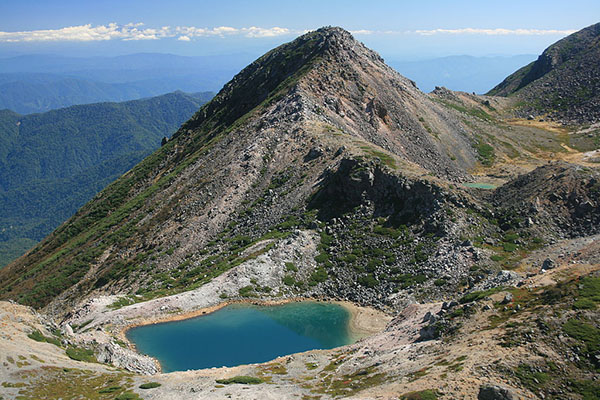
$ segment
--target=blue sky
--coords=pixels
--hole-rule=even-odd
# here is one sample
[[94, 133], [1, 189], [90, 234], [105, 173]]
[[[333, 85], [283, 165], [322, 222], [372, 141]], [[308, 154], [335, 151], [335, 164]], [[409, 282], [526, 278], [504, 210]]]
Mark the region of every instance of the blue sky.
[[131, 0], [24, 0], [14, 1], [2, 0], [0, 6], [0, 55], [19, 53], [45, 53], [99, 55], [125, 54], [139, 52], [166, 52], [185, 55], [203, 55], [247, 52], [260, 53], [278, 44], [288, 41], [305, 31], [328, 25], [341, 26], [353, 32], [357, 38], [387, 57], [399, 59], [413, 59], [461, 54], [480, 55], [539, 53], [546, 47], [570, 32], [598, 22], [600, 18], [600, 0], [495, 1], [479, 0], [360, 1], [342, 0], [249, 1]]

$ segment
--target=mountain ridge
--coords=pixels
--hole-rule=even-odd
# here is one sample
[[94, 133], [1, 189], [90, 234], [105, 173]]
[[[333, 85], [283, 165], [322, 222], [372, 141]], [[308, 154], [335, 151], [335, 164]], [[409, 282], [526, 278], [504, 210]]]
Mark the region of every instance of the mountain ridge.
[[536, 115], [542, 115], [549, 114], [550, 117], [578, 123], [596, 123], [600, 117], [598, 112], [599, 106], [598, 94], [600, 78], [598, 74], [598, 69], [594, 67], [600, 61], [600, 23], [585, 28], [562, 39], [544, 50], [537, 60], [515, 72], [494, 88], [487, 93], [490, 95], [513, 96], [525, 103], [519, 106], [523, 109], [522, 113], [530, 113]]
[[[173, 223], [190, 206], [178, 205], [175, 209], [165, 208], [162, 191], [169, 196], [187, 196], [186, 204], [198, 203], [218, 209], [217, 215], [210, 216], [203, 210], [183, 232], [203, 239], [185, 244], [186, 251], [198, 248], [224, 227], [225, 221], [246, 201], [255, 201], [261, 196], [249, 185], [250, 180], [259, 187], [269, 186], [268, 180], [285, 172], [285, 165], [292, 155], [310, 162], [311, 157], [303, 154], [305, 147], [315, 147], [316, 159], [314, 168], [321, 168], [320, 155], [328, 154], [326, 162], [337, 165], [335, 152], [317, 144], [317, 138], [341, 149], [346, 137], [352, 137], [359, 143], [353, 151], [384, 157], [392, 167], [397, 157], [416, 171], [423, 170], [402, 147], [417, 137], [431, 153], [449, 160], [449, 156], [441, 153], [429, 138], [430, 134], [416, 118], [403, 111], [401, 105], [388, 112], [374, 93], [364, 94], [359, 79], [365, 79], [364, 87], [375, 82], [364, 73], [366, 69], [380, 68], [380, 78], [390, 79], [405, 98], [423, 98], [413, 83], [384, 65], [381, 58], [355, 41], [350, 34], [338, 28], [328, 28], [308, 34], [289, 44], [269, 52], [238, 75], [173, 136], [173, 140], [101, 193], [99, 198], [80, 210], [73, 219], [48, 238], [60, 246], [85, 230], [85, 221], [114, 221], [114, 214], [126, 213], [114, 228], [106, 227], [113, 235], [115, 227], [135, 226], [136, 222], [126, 204], [135, 203], [135, 208], [147, 209], [145, 196], [151, 196], [163, 211], [158, 220], [149, 224], [155, 232], [153, 241], [170, 241], [181, 235]], [[320, 77], [327, 76], [324, 70], [343, 62], [352, 63], [348, 53], [356, 50], [362, 52], [358, 63], [351, 65], [354, 75], [348, 77], [348, 82], [359, 82], [350, 88], [353, 99], [346, 112], [352, 113], [352, 119], [345, 120], [333, 104], [325, 105], [317, 89], [320, 84], [330, 91]], [[402, 122], [413, 132], [401, 142], [379, 142], [400, 154], [390, 155], [368, 144], [370, 138], [378, 138], [378, 129], [387, 134], [392, 130], [397, 130]], [[268, 225], [280, 223], [292, 209], [310, 195], [311, 185], [303, 183], [299, 189], [298, 199], [276, 211], [257, 226], [255, 232], [266, 232]], [[247, 103], [241, 88], [253, 85], [253, 79], [265, 79], [266, 89]], [[287, 58], [290, 66], [282, 72], [269, 71], [267, 60], [283, 60]], [[194, 190], [194, 195], [186, 188], [196, 183], [188, 178], [194, 176], [199, 185], [218, 190], [211, 200], [205, 196], [212, 189]], [[444, 176], [460, 176], [458, 167], [447, 171], [443, 163], [430, 164]], [[234, 176], [240, 189], [227, 196], [229, 189], [220, 182], [231, 181]], [[108, 259], [105, 274], [119, 269], [113, 257]], [[475, 164], [475, 151], [469, 146], [468, 163]], [[94, 253], [107, 246], [113, 240], [104, 240]], [[309, 51], [294, 53], [296, 47], [305, 45]], [[157, 231], [157, 225], [166, 217], [167, 225]], [[358, 118], [364, 111], [363, 106], [369, 110], [366, 119]], [[38, 248], [30, 256], [45, 254]], [[437, 109], [436, 103], [427, 101], [427, 106]], [[320, 174], [315, 170], [311, 179], [317, 179]], [[385, 99], [392, 99], [393, 95], [385, 92]], [[74, 264], [84, 266], [87, 262], [79, 261]], [[330, 58], [321, 64], [320, 57]], [[363, 127], [368, 128], [362, 136], [360, 131]], [[344, 85], [343, 80], [332, 83]], [[258, 147], [257, 153], [252, 151], [252, 147]], [[95, 208], [103, 210], [99, 215]], [[459, 135], [456, 140], [465, 140]], [[416, 161], [429, 162], [422, 158]]]
[[[485, 111], [493, 109], [490, 100], [439, 90], [430, 95], [420, 92], [414, 83], [385, 65], [381, 57], [358, 42], [345, 30], [328, 27], [306, 34], [269, 52], [243, 70], [174, 134], [172, 140], [103, 191], [27, 256], [0, 273], [3, 296], [19, 287], [28, 288], [22, 294], [38, 305], [46, 305], [52, 296], [69, 297], [72, 302], [80, 293], [101, 290], [106, 283], [124, 288], [125, 280], [138, 289], [147, 286], [148, 295], [157, 295], [170, 279], [159, 282], [143, 270], [152, 263], [146, 256], [140, 264], [132, 259], [137, 251], [152, 253], [154, 248], [173, 248], [173, 252], [160, 255], [166, 272], [188, 254], [197, 254], [197, 272], [188, 271], [189, 278], [176, 281], [181, 291], [187, 283], [202, 284], [205, 277], [220, 273], [240, 261], [232, 257], [227, 242], [220, 245], [222, 263], [203, 262], [202, 247], [218, 238], [250, 237], [251, 243], [278, 226], [286, 227], [281, 234], [286, 235], [292, 226], [301, 226], [314, 216], [307, 202], [317, 188], [327, 184], [323, 171], [335, 171], [348, 162], [355, 167], [343, 169], [341, 180], [357, 180], [357, 187], [367, 198], [389, 189], [390, 176], [398, 170], [409, 193], [398, 192], [384, 202], [385, 217], [393, 225], [403, 224], [403, 216], [417, 209], [424, 217], [413, 219], [414, 230], [446, 230], [447, 217], [440, 216], [446, 202], [451, 208], [465, 202], [478, 203], [460, 190], [447, 193], [448, 182], [469, 180], [467, 171], [482, 162], [486, 141], [478, 129], [493, 129], [496, 119]], [[18, 285], [4, 281], [11, 272], [26, 268], [29, 262], [36, 266], [36, 273], [17, 279]], [[440, 194], [438, 200], [417, 207], [410, 202], [431, 197], [432, 191]], [[329, 294], [341, 289], [351, 283], [339, 280], [326, 290]], [[277, 202], [278, 206], [266, 214], [265, 199]], [[62, 272], [49, 277], [48, 261]], [[289, 186], [293, 182], [297, 182], [279, 196], [272, 189]], [[372, 296], [373, 287], [366, 286], [359, 296]], [[48, 255], [61, 247], [62, 261]], [[405, 259], [404, 269], [417, 273]], [[445, 221], [430, 225], [429, 218]], [[366, 189], [372, 185], [381, 185], [381, 189]], [[374, 270], [365, 274], [372, 279]], [[369, 159], [385, 165], [381, 168]]]
[[[439, 87], [426, 95], [342, 29], [329, 27], [308, 33], [267, 53], [242, 71], [157, 150], [104, 189], [26, 255], [0, 271], [0, 297], [31, 306], [44, 314], [4, 301], [0, 306], [19, 314], [15, 340], [33, 350], [50, 344], [33, 342], [32, 337], [51, 343], [57, 336], [73, 354], [72, 345], [87, 348], [103, 362], [135, 372], [136, 385], [150, 374], [161, 384], [152, 395], [173, 398], [206, 397], [291, 396], [413, 398], [497, 396], [530, 398], [558, 396], [580, 398], [597, 392], [597, 323], [600, 216], [600, 173], [589, 150], [576, 151], [570, 140], [586, 134], [549, 123], [513, 118], [514, 99], [455, 92]], [[159, 375], [156, 361], [138, 353], [122, 334], [130, 326], [201, 315], [233, 302], [279, 303], [301, 299], [339, 300], [377, 309], [392, 318], [384, 330], [349, 347], [284, 356], [266, 364]], [[276, 384], [220, 388], [215, 377], [250, 376]], [[29, 391], [47, 387], [46, 375], [23, 383]], [[62, 380], [73, 366], [68, 360], [57, 365]], [[6, 348], [16, 342], [0, 341]], [[53, 354], [66, 352], [58, 346]]]

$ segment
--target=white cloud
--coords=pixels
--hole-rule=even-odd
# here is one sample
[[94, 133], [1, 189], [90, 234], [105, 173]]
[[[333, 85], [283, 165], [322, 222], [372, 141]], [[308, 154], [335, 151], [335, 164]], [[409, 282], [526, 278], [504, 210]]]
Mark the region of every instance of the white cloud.
[[370, 35], [378, 32], [375, 31], [362, 29], [363, 30], [356, 30], [350, 31], [351, 34], [356, 35]]
[[293, 32], [286, 28], [277, 27], [269, 28], [252, 27], [248, 28], [244, 28], [240, 30], [246, 35], [244, 36], [254, 38], [269, 37], [274, 37], [278, 36], [287, 35]]
[[118, 25], [115, 23], [110, 23], [106, 25], [93, 26], [90, 24], [66, 27], [58, 29], [39, 30], [14, 32], [4, 32], [0, 31], [0, 42], [24, 42], [47, 41], [102, 41], [118, 39], [123, 40], [154, 40], [166, 37], [170, 37], [174, 36], [169, 27], [163, 27], [158, 29], [150, 28], [142, 29], [143, 23], [131, 23], [124, 25]]
[[236, 35], [242, 35], [251, 38], [256, 38], [273, 37], [297, 33], [286, 28], [277, 27], [269, 28], [263, 28], [254, 26], [246, 28], [236, 28], [225, 26], [210, 28], [203, 28], [184, 26], [179, 26], [174, 29], [179, 34], [185, 35], [189, 37], [208, 37], [215, 36], [222, 37]]
[[470, 28], [462, 28], [458, 29], [444, 29], [422, 30], [418, 30], [411, 32], [421, 35], [428, 36], [440, 34], [446, 34], [459, 35], [463, 34], [476, 35], [517, 35], [521, 36], [526, 35], [534, 36], [547, 35], [568, 35], [577, 31], [575, 30], [560, 30], [550, 29], [546, 30], [536, 29], [506, 29], [500, 28], [492, 29]]
[[189, 27], [181, 26], [176, 27], [164, 26], [160, 28], [143, 28], [144, 23], [138, 22], [119, 25], [113, 22], [106, 25], [93, 26], [90, 24], [53, 29], [13, 32], [0, 32], [0, 42], [27, 42], [60, 41], [77, 41], [81, 42], [92, 41], [121, 40], [154, 40], [175, 37], [182, 41], [189, 41], [195, 37], [223, 37], [236, 35], [251, 38], [273, 37], [297, 33], [286, 28], [276, 27], [269, 28], [255, 27], [237, 28], [225, 26], [210, 28]]
[[545, 30], [539, 29], [510, 29], [498, 28], [494, 29], [476, 28], [444, 29], [439, 29], [406, 31], [394, 30], [377, 31], [369, 30], [355, 30], [350, 32], [354, 35], [407, 35], [416, 34], [424, 36], [440, 35], [444, 34], [448, 35], [505, 35], [518, 35], [523, 36], [527, 35], [531, 36], [550, 35], [568, 35], [577, 31], [575, 30], [561, 30], [549, 29]]
[[[238, 28], [223, 26], [208, 28], [189, 26], [179, 26], [175, 27], [165, 26], [158, 28], [145, 28], [142, 22], [119, 25], [113, 22], [106, 25], [93, 26], [90, 24], [53, 29], [13, 32], [0, 32], [0, 42], [33, 42], [56, 41], [77, 41], [81, 42], [94, 41], [121, 40], [127, 41], [134, 40], [156, 40], [164, 38], [176, 38], [181, 41], [189, 41], [197, 37], [216, 37], [223, 38], [233, 36], [241, 36], [249, 38], [263, 38], [302, 34], [308, 32], [304, 30], [293, 30], [281, 27], [264, 28], [255, 26]], [[363, 29], [351, 31], [356, 35], [398, 35], [415, 34], [424, 36], [441, 35], [568, 35], [576, 30], [504, 29], [461, 28], [459, 29], [440, 29], [405, 31], [378, 31]]]

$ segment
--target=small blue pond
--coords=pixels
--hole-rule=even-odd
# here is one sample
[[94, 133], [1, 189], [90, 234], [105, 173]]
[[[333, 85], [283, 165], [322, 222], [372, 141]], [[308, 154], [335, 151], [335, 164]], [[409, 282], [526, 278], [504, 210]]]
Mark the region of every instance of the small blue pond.
[[466, 183], [463, 185], [470, 188], [489, 189], [495, 189], [497, 186], [493, 184], [487, 183]]
[[312, 302], [298, 302], [274, 306], [261, 306], [242, 304], [230, 305], [213, 313], [185, 320], [142, 326], [130, 329], [127, 333], [127, 338], [136, 345], [139, 352], [158, 358], [164, 372], [236, 365], [269, 361], [279, 356], [315, 349], [328, 349], [352, 343], [355, 339], [348, 330], [350, 313], [339, 304]]

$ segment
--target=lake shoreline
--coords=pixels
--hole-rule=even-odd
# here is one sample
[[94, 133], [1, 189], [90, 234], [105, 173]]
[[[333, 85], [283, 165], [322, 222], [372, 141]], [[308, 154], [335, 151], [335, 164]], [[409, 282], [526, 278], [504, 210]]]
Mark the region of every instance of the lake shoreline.
[[[249, 304], [261, 306], [276, 306], [296, 302], [318, 302], [336, 304], [342, 307], [349, 313], [348, 324], [348, 331], [353, 343], [366, 337], [382, 331], [392, 318], [381, 311], [368, 307], [362, 307], [348, 301], [315, 299], [307, 298], [287, 298], [289, 299], [271, 300], [259, 300], [249, 299], [228, 301], [224, 301], [216, 305], [205, 307], [189, 312], [171, 315], [163, 315], [150, 318], [144, 318], [126, 325], [120, 331], [118, 336], [122, 340], [136, 353], [141, 354], [137, 349], [134, 343], [127, 338], [127, 333], [129, 330], [137, 327], [186, 320], [210, 314], [220, 310], [230, 305], [239, 304]], [[159, 361], [155, 357], [151, 357], [155, 362], [162, 374], [162, 367]]]

